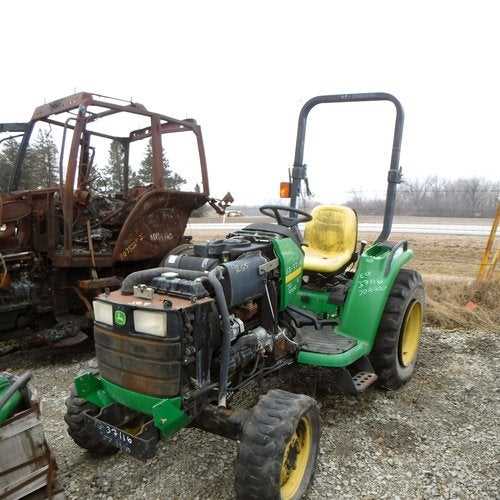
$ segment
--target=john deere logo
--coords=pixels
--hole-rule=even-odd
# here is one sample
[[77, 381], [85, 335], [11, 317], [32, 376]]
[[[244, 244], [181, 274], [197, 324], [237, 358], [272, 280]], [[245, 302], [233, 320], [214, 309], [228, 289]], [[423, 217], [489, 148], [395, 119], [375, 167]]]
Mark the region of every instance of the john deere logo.
[[126, 323], [126, 313], [120, 310], [116, 310], [114, 313], [114, 321], [116, 325], [121, 327], [125, 325]]

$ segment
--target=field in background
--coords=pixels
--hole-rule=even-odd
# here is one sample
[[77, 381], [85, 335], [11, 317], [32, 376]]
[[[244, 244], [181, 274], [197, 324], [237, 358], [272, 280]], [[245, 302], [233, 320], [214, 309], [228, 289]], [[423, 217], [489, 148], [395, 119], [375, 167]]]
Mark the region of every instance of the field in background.
[[[396, 234], [394, 240], [408, 240], [409, 246], [415, 253], [415, 257], [411, 264], [413, 268], [426, 275], [450, 277], [457, 276], [461, 277], [474, 278], [478, 272], [481, 255], [486, 243], [486, 237], [407, 234]], [[220, 231], [197, 231], [193, 229], [188, 230], [187, 234], [192, 235], [195, 241], [202, 241], [212, 239], [222, 238], [226, 235], [223, 224]], [[360, 232], [359, 238], [371, 242], [376, 238], [377, 234]]]
[[[454, 225], [480, 225], [491, 226], [492, 220], [487, 218], [463, 218], [459, 217], [455, 218], [443, 217], [402, 216], [395, 216], [394, 221], [395, 224], [431, 224]], [[242, 223], [269, 222], [269, 218], [264, 216], [244, 216], [232, 217], [225, 218], [227, 222]], [[194, 217], [190, 219], [189, 223], [214, 223], [221, 222], [222, 217], [215, 214], [202, 217]], [[382, 217], [374, 215], [359, 215], [359, 223], [382, 223]]]

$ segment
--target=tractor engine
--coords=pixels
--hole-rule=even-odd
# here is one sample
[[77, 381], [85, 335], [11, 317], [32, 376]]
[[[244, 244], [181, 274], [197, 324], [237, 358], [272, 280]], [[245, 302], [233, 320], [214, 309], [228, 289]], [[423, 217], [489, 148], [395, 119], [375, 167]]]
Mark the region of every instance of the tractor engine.
[[44, 269], [41, 260], [31, 252], [21, 252], [4, 255], [0, 253], [0, 332], [24, 328], [31, 322], [34, 314], [39, 314], [47, 309], [50, 304], [47, 300], [48, 290], [50, 286], [50, 282]]
[[278, 276], [274, 274], [277, 263], [269, 240], [251, 241], [245, 238], [232, 237], [187, 247], [164, 257], [161, 267], [132, 273], [123, 281], [121, 289], [98, 297], [94, 302], [96, 352], [100, 374], [109, 381], [130, 390], [158, 397], [172, 397], [209, 387], [226, 377], [225, 386], [234, 387], [263, 360], [273, 356], [274, 336], [277, 332], [277, 304]]

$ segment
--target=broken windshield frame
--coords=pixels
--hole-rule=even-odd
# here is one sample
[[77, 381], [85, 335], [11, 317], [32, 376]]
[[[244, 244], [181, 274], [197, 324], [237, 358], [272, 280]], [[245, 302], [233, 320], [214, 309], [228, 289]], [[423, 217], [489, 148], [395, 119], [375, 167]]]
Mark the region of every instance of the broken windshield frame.
[[[40, 106], [35, 110], [31, 122], [24, 124], [12, 124], [23, 128], [24, 132], [10, 185], [10, 192], [18, 190], [19, 182], [27, 148], [34, 125], [38, 120], [63, 128], [63, 139], [61, 144], [59, 169], [61, 190], [68, 191], [73, 189], [77, 170], [79, 169], [77, 189], [86, 188], [79, 183], [88, 182], [89, 165], [82, 161], [82, 154], [88, 157], [90, 137], [94, 136], [118, 141], [124, 146], [124, 194], [128, 192], [130, 167], [129, 162], [129, 147], [132, 142], [149, 138], [152, 143], [153, 162], [151, 184], [156, 188], [169, 190], [169, 186], [164, 186], [162, 151], [160, 136], [167, 133], [192, 132], [196, 137], [201, 173], [201, 195], [209, 196], [208, 178], [205, 153], [200, 128], [194, 119], [180, 120], [149, 111], [141, 104], [129, 102], [125, 105], [96, 99], [102, 97], [95, 94], [81, 93]], [[130, 132], [128, 136], [118, 136], [95, 130], [87, 130], [87, 125], [98, 122], [99, 119], [119, 113], [129, 113], [149, 118], [150, 125]], [[66, 176], [62, 175], [66, 145], [66, 137], [68, 129], [73, 130], [73, 136], [70, 153], [66, 168]], [[97, 113], [86, 111], [91, 107], [104, 110]], [[56, 115], [71, 114], [63, 121]], [[79, 171], [86, 166], [87, 172]], [[195, 192], [186, 190], [180, 190], [186, 192]]]

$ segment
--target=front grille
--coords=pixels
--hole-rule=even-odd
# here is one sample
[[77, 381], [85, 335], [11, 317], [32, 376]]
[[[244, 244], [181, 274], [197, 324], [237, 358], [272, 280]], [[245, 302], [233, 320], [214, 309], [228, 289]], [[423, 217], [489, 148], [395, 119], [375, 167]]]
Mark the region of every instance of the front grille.
[[182, 345], [179, 336], [175, 341], [164, 338], [147, 337], [143, 335], [132, 335], [125, 331], [121, 332], [95, 325], [94, 330], [96, 354], [100, 373], [104, 378], [127, 389], [144, 394], [159, 397], [173, 397], [179, 394], [181, 385]]

